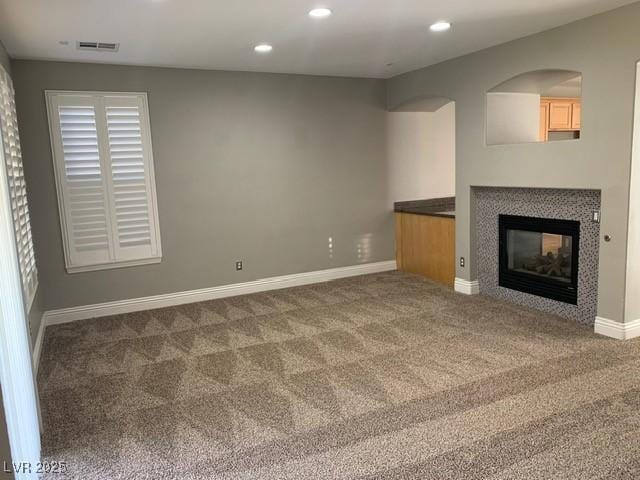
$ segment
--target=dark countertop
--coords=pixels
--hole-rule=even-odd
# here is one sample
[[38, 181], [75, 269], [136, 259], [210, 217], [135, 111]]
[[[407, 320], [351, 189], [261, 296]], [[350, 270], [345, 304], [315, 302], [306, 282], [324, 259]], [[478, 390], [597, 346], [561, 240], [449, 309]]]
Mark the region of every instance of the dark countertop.
[[436, 216], [450, 218], [455, 218], [455, 197], [446, 197], [444, 198], [440, 198], [420, 200], [397, 202], [394, 203], [394, 211], [400, 213], [405, 213], [421, 215]]

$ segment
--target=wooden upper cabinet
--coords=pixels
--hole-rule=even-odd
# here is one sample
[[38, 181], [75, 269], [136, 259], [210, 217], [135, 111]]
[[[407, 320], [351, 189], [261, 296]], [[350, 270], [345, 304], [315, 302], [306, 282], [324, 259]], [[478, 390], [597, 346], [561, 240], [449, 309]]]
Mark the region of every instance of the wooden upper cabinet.
[[581, 104], [579, 103], [573, 103], [572, 106], [572, 129], [577, 130], [581, 129]]
[[549, 108], [550, 104], [546, 102], [542, 102], [540, 106], [540, 124], [539, 137], [539, 141], [544, 142], [548, 141], [548, 132], [549, 112]]
[[549, 130], [567, 130], [571, 129], [572, 121], [572, 105], [568, 102], [550, 102], [549, 123]]
[[[581, 127], [581, 100], [578, 98], [566, 98], [544, 97], [541, 100], [541, 114], [540, 141], [548, 140], [548, 131], [579, 131]], [[543, 127], [542, 123], [545, 108], [547, 109], [546, 114], [547, 122], [544, 137], [542, 131]]]

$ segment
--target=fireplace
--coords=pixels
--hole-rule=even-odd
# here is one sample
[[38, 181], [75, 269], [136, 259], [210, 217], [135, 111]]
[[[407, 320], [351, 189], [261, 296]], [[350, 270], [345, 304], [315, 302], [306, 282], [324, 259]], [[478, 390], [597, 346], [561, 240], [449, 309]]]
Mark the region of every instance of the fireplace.
[[580, 222], [576, 221], [507, 215], [499, 215], [499, 286], [575, 305], [578, 297], [578, 272], [579, 250]]

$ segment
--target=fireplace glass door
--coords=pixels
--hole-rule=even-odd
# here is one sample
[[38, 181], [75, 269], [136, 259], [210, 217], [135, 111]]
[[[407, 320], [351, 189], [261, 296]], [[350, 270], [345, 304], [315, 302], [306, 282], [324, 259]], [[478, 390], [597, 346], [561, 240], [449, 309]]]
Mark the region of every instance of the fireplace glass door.
[[572, 278], [572, 236], [513, 229], [508, 229], [508, 266], [510, 270], [556, 279], [563, 282], [570, 283]]
[[571, 221], [500, 215], [500, 285], [509, 288], [569, 303], [577, 303], [577, 279], [579, 236], [579, 222]]

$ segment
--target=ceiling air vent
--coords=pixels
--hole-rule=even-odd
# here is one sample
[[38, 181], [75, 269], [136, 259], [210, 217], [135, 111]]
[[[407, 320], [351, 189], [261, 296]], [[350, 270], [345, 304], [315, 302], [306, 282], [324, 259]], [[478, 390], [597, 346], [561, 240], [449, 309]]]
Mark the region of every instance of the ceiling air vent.
[[77, 41], [77, 49], [80, 50], [96, 51], [111, 52], [117, 52], [119, 48], [119, 43], [103, 42], [91, 42]]

